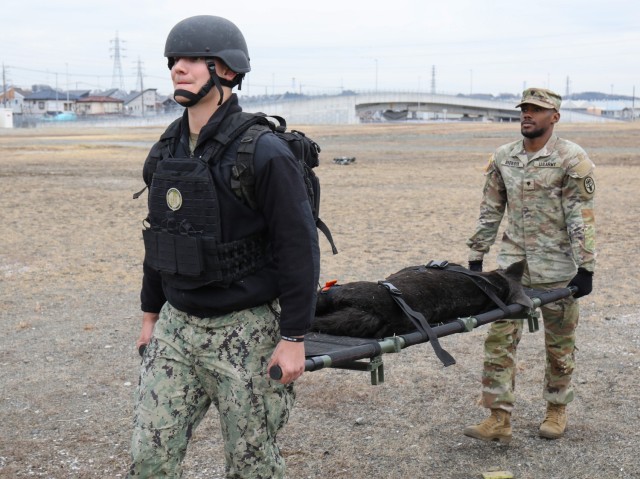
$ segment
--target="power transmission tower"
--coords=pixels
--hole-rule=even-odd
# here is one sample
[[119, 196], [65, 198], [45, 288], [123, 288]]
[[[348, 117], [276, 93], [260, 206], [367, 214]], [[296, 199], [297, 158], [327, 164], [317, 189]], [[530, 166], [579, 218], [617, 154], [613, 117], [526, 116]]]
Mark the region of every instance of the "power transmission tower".
[[140, 57], [138, 57], [137, 66], [137, 75], [139, 88], [141, 93], [144, 92], [143, 77], [143, 72], [142, 63], [140, 59]]
[[567, 76], [566, 81], [566, 85], [565, 98], [567, 98], [568, 100], [570, 93], [570, 78], [571, 77]]
[[125, 90], [124, 83], [124, 78], [122, 70], [121, 61], [121, 57], [124, 58], [121, 54], [121, 49], [122, 51], [126, 50], [120, 45], [126, 42], [119, 39], [118, 33], [117, 31], [115, 39], [109, 41], [114, 45], [109, 49], [114, 52], [112, 56], [114, 60], [112, 79], [112, 88], [118, 88], [124, 91]]

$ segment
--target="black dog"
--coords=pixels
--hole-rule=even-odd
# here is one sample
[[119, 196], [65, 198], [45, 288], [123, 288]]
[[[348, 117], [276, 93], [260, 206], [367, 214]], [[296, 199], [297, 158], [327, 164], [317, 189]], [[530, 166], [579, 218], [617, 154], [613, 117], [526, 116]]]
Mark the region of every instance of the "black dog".
[[[319, 294], [314, 319], [310, 330], [331, 335], [370, 338], [381, 338], [410, 332], [417, 329], [394, 301], [389, 291], [383, 286], [374, 282], [359, 281], [333, 286]], [[459, 272], [413, 265], [389, 276], [386, 280], [400, 291], [405, 302], [413, 309], [423, 314], [430, 325], [436, 325], [459, 318], [482, 313], [497, 308], [496, 304], [478, 287], [470, 277]], [[479, 274], [488, 280], [483, 282], [506, 304], [520, 304], [530, 308], [534, 304], [524, 291], [520, 281], [527, 261], [523, 260], [510, 266], [505, 270], [496, 270]]]

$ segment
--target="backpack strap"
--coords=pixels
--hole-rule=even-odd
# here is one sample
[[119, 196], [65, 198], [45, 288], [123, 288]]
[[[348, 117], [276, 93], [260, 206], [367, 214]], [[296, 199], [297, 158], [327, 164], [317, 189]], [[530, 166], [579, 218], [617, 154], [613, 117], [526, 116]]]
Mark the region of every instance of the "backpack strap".
[[237, 152], [236, 164], [232, 167], [231, 188], [239, 199], [245, 200], [250, 208], [255, 210], [258, 206], [255, 197], [255, 179], [253, 159], [257, 142], [260, 137], [264, 134], [272, 131], [271, 128], [260, 123], [252, 124], [242, 135]]
[[443, 349], [439, 342], [437, 335], [430, 326], [422, 313], [413, 310], [404, 300], [401, 293], [394, 285], [387, 281], [379, 281], [378, 283], [386, 288], [390, 293], [392, 298], [405, 314], [422, 334], [429, 339], [436, 355], [445, 367], [456, 363], [455, 359], [447, 351]]
[[270, 123], [264, 114], [260, 113], [255, 113], [239, 112], [227, 116], [222, 122], [217, 132], [213, 138], [212, 145], [203, 153], [203, 159], [208, 162], [215, 162], [220, 158], [229, 145], [253, 125], [257, 124], [261, 124], [270, 129]]
[[[331, 233], [327, 225], [318, 217], [319, 197], [316, 198], [312, 182], [318, 180], [310, 169], [318, 165], [317, 155], [320, 151], [319, 145], [301, 132], [293, 130], [289, 133], [286, 132], [287, 124], [283, 117], [275, 115], [267, 115], [261, 112], [255, 113], [239, 112], [226, 117], [222, 122], [216, 134], [213, 139], [213, 143], [201, 157], [204, 161], [213, 163], [219, 159], [230, 144], [239, 137], [241, 137], [236, 156], [236, 162], [232, 169], [230, 184], [231, 188], [236, 196], [247, 204], [251, 209], [256, 210], [258, 206], [255, 197], [255, 171], [253, 161], [256, 146], [259, 139], [264, 133], [275, 132], [287, 145], [299, 162], [303, 172], [316, 226], [326, 237], [330, 243], [333, 254], [338, 253]], [[303, 143], [312, 149], [307, 152], [304, 147], [296, 149], [292, 148], [292, 143]], [[273, 118], [277, 123], [272, 122], [267, 118]]]
[[323, 220], [318, 217], [316, 221], [316, 226], [325, 236], [329, 242], [334, 255], [339, 253], [336, 247], [331, 233], [329, 228]]

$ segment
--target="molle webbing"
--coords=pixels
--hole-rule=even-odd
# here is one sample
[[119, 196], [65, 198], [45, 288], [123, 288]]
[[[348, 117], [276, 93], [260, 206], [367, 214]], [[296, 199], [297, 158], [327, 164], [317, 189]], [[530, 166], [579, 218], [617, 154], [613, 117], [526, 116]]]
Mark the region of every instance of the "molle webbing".
[[161, 273], [164, 280], [173, 286], [185, 289], [192, 289], [208, 284], [226, 286], [251, 274], [262, 268], [270, 258], [266, 251], [266, 242], [262, 236], [258, 235], [227, 243], [218, 243], [212, 238], [201, 236], [190, 236], [170, 233], [165, 230], [145, 229], [143, 233], [146, 254], [145, 259], [147, 264]]

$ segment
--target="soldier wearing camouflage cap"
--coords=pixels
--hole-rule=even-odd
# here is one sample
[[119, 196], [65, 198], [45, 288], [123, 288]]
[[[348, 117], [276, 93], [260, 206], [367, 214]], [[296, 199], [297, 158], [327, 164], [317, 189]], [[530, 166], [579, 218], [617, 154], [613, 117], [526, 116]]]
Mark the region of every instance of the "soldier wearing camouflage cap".
[[[547, 411], [539, 431], [541, 438], [556, 439], [564, 433], [567, 422], [566, 406], [575, 396], [570, 380], [575, 367], [575, 335], [579, 314], [577, 298], [591, 293], [596, 258], [595, 239], [594, 198], [595, 194], [594, 165], [581, 147], [554, 134], [554, 127], [560, 118], [561, 96], [551, 90], [537, 88], [525, 89], [519, 102], [522, 139], [499, 147], [492, 156], [488, 165], [476, 231], [466, 243], [470, 248], [469, 269], [481, 272], [484, 256], [495, 242], [500, 224], [506, 212], [508, 222], [497, 258], [498, 265], [503, 268], [524, 258], [529, 265], [522, 281], [527, 288], [546, 289], [577, 286], [574, 296], [541, 307], [544, 323], [546, 362], [543, 396], [547, 403]], [[523, 333], [523, 319], [506, 319], [492, 323], [485, 341], [482, 386], [483, 405], [491, 410], [490, 417], [476, 425], [465, 428], [464, 434], [477, 439], [509, 443], [512, 436], [510, 420], [515, 401], [516, 350]]]

